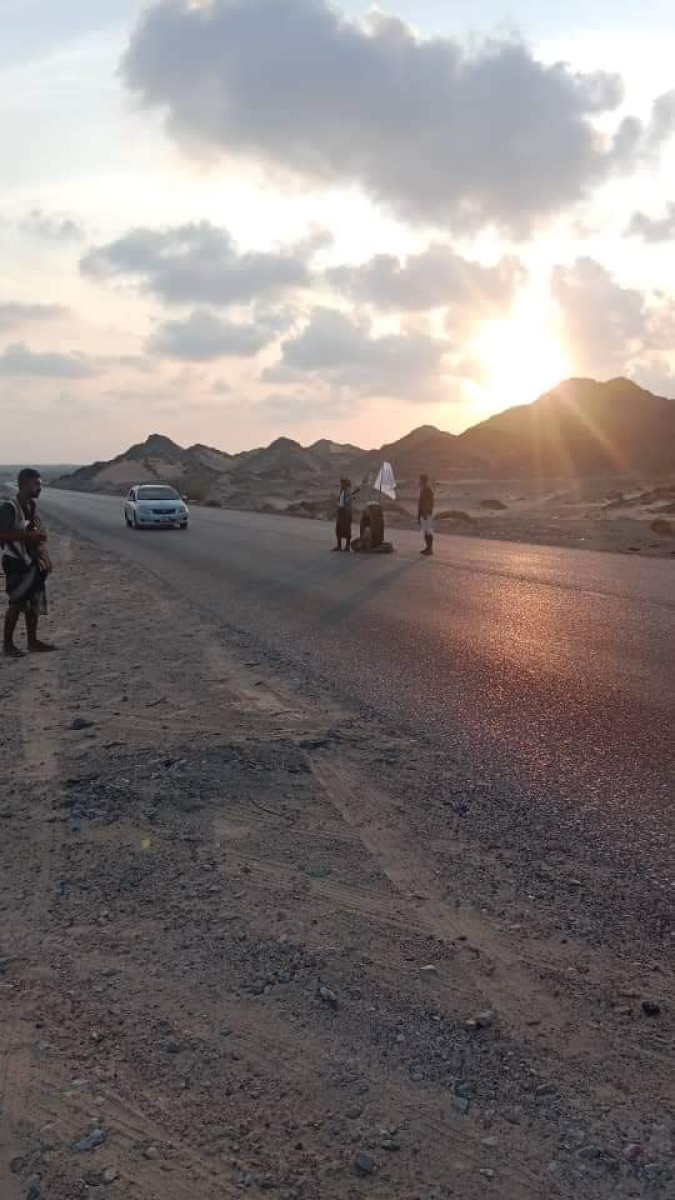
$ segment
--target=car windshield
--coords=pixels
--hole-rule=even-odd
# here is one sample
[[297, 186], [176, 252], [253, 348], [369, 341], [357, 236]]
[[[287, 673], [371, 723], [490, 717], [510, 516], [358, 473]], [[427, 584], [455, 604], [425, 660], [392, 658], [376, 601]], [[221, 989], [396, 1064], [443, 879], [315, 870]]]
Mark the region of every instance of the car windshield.
[[140, 488], [138, 494], [138, 500], [165, 500], [163, 501], [172, 500], [174, 501], [179, 499], [178, 493], [172, 487], [152, 486]]

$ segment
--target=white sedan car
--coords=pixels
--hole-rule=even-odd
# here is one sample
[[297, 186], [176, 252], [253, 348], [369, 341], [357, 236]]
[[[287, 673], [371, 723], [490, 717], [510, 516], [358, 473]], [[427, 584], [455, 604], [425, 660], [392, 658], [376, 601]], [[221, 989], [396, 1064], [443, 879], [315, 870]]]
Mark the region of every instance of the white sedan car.
[[186, 501], [172, 486], [161, 484], [144, 484], [135, 486], [130, 491], [125, 502], [125, 519], [127, 526], [135, 529], [156, 528], [163, 527], [188, 529], [189, 509]]

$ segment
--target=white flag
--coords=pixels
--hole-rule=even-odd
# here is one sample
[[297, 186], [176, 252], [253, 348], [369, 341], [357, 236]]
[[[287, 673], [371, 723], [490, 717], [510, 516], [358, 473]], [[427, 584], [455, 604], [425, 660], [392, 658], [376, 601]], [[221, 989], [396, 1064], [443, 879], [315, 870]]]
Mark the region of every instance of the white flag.
[[374, 484], [374, 489], [382, 493], [394, 501], [396, 498], [396, 482], [392, 466], [389, 462], [384, 462], [378, 474]]

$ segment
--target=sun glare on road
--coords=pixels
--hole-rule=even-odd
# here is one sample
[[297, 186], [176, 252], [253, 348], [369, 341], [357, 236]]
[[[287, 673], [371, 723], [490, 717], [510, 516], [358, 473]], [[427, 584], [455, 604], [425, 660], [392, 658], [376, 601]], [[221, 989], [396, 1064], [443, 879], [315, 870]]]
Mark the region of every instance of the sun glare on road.
[[514, 404], [531, 402], [572, 374], [570, 362], [556, 325], [555, 317], [543, 297], [537, 293], [531, 293], [518, 304], [508, 319], [487, 322], [481, 327], [470, 348], [471, 357], [477, 359], [483, 375], [477, 389], [476, 406], [482, 410], [481, 416], [487, 417]]

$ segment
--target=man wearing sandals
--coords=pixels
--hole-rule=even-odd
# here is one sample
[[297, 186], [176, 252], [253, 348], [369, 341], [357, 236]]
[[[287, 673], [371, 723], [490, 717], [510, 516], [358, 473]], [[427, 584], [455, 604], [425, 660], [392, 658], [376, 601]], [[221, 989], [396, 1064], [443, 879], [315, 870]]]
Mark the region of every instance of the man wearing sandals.
[[38, 625], [40, 616], [46, 613], [46, 581], [52, 567], [45, 546], [47, 537], [35, 504], [41, 492], [40, 472], [27, 467], [18, 474], [18, 493], [14, 498], [0, 503], [0, 549], [8, 599], [8, 609], [5, 617], [3, 651], [5, 656], [16, 658], [24, 656], [13, 640], [20, 614], [24, 614], [27, 636], [27, 650], [32, 653], [53, 651], [54, 647], [38, 639]]

